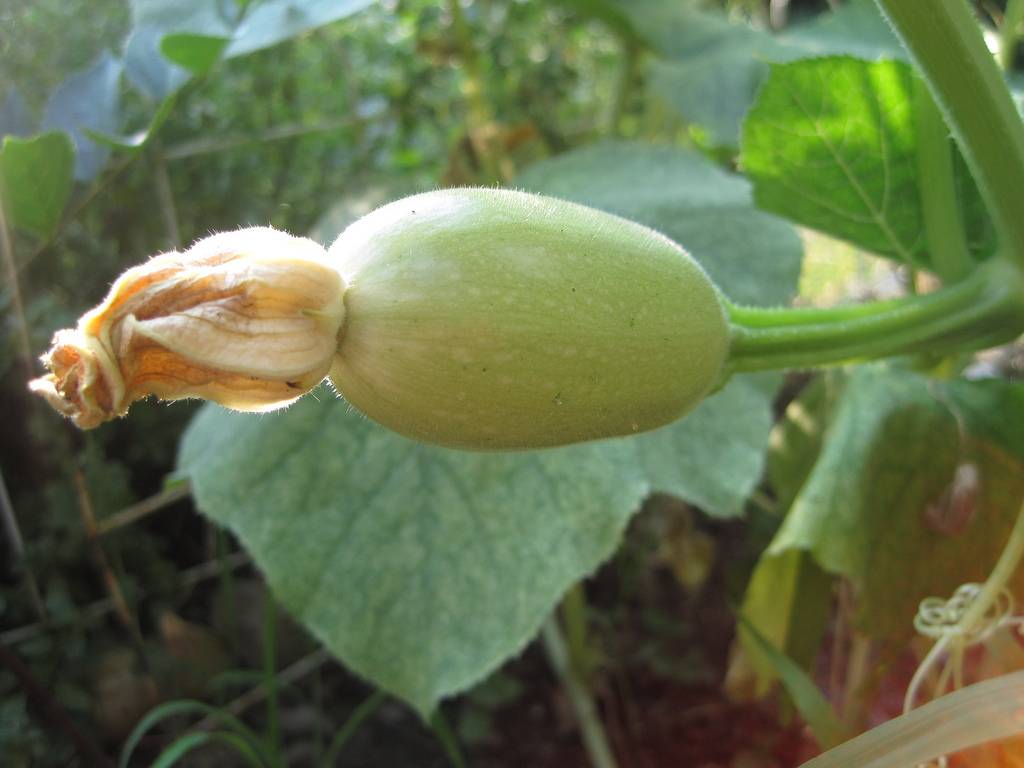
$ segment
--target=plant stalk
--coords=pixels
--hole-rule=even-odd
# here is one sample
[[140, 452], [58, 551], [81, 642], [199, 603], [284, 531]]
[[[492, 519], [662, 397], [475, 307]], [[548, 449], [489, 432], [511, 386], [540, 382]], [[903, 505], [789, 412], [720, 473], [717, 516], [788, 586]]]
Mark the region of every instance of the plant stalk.
[[948, 353], [961, 349], [978, 349], [1008, 342], [1024, 332], [1024, 275], [1014, 266], [994, 258], [978, 267], [966, 280], [936, 292], [887, 301], [822, 309], [766, 309], [729, 306], [732, 343], [724, 374], [764, 370], [815, 367], [911, 354]]

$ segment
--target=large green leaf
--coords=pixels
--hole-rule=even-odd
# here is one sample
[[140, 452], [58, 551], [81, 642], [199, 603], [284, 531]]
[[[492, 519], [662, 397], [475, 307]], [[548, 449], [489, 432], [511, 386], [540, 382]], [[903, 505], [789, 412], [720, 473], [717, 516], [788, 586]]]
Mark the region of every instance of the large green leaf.
[[[754, 195], [759, 206], [878, 254], [912, 264], [928, 266], [921, 202], [910, 67], [901, 61], [866, 62], [848, 57], [832, 57], [771, 66], [771, 74], [744, 125], [742, 165], [754, 184]], [[977, 191], [959, 157], [956, 164], [969, 247], [979, 258], [988, 254], [994, 246], [993, 235]]]
[[[740, 514], [747, 495], [761, 477], [776, 376], [739, 377], [677, 424], [644, 435], [541, 452], [504, 454], [461, 453], [413, 443], [368, 422], [326, 389], [283, 412], [261, 416], [230, 414], [216, 407], [205, 408], [191, 426], [181, 447], [180, 468], [192, 481], [199, 507], [235, 532], [259, 565], [280, 600], [350, 667], [427, 712], [441, 698], [471, 685], [526, 644], [564, 592], [614, 551], [623, 527], [644, 496], [653, 491], [674, 492], [718, 516]], [[766, 273], [766, 289], [783, 298], [794, 292], [800, 256], [799, 241], [781, 222], [751, 209], [747, 185], [688, 152], [616, 144], [536, 167], [523, 183], [538, 190], [544, 178], [560, 180], [560, 186], [543, 190], [646, 221], [700, 232], [699, 218], [719, 212], [739, 230], [745, 215], [768, 226], [748, 225], [749, 238], [736, 238], [738, 253], [715, 267], [725, 283], [744, 284], [728, 265], [746, 258], [753, 265], [766, 248], [776, 247], [781, 265]], [[710, 270], [717, 252], [709, 245], [703, 252]], [[620, 168], [614, 178], [603, 178], [609, 162]], [[586, 198], [585, 190], [596, 190], [599, 200]], [[650, 188], [662, 184], [660, 197]]]
[[52, 234], [58, 222], [72, 188], [75, 163], [74, 147], [67, 133], [55, 131], [27, 139], [20, 139], [13, 136], [5, 136], [0, 154], [0, 196], [5, 214], [13, 225], [46, 237]]
[[620, 444], [597, 444], [542, 453], [493, 455], [448, 451], [409, 441], [370, 423], [325, 389], [284, 412], [253, 418], [207, 407], [191, 425], [182, 447], [181, 469], [191, 477], [199, 507], [235, 532], [261, 567], [279, 600], [352, 668], [427, 713], [438, 699], [470, 685], [526, 643], [566, 588], [610, 554], [625, 523], [647, 490], [634, 465], [624, 471]]
[[[720, 468], [712, 482], [683, 465], [665, 482], [654, 485], [645, 477], [646, 456], [666, 440], [672, 447], [654, 459], [656, 474], [669, 475], [664, 465], [698, 456], [700, 448], [681, 439], [693, 431], [683, 423], [642, 439], [608, 441], [535, 453], [486, 454], [449, 451], [409, 441], [370, 423], [325, 389], [284, 411], [255, 418], [207, 406], [191, 424], [181, 448], [180, 471], [190, 477], [199, 507], [235, 533], [259, 565], [280, 601], [350, 667], [427, 713], [441, 697], [465, 689], [524, 646], [567, 588], [613, 553], [626, 522], [651, 489], [680, 491], [685, 483], [707, 496], [730, 499], [744, 492], [760, 467], [759, 442], [765, 439], [767, 415], [754, 429], [755, 443], [718, 431], [747, 466]], [[740, 387], [721, 393], [729, 406], [747, 397]]]
[[[995, 562], [1016, 517], [1024, 491], [1024, 393], [1021, 386], [1004, 382], [938, 381], [884, 364], [854, 368], [840, 399], [819, 459], [796, 499], [769, 552], [776, 556], [793, 549], [808, 550], [825, 570], [852, 578], [861, 596], [859, 620], [865, 630], [878, 636], [907, 632], [920, 599], [933, 595], [948, 597], [960, 583], [984, 580]], [[959, 467], [969, 464], [976, 468], [979, 482], [960, 486], [956, 503], [950, 496]]]

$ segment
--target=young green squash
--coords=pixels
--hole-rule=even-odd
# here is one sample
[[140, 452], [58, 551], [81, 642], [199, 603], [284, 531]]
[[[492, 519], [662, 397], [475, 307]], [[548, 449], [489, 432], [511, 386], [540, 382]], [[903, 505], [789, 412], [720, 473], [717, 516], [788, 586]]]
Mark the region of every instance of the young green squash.
[[717, 382], [729, 348], [728, 322], [718, 291], [700, 266], [680, 246], [644, 226], [580, 205], [516, 191], [466, 188], [424, 193], [388, 204], [349, 226], [328, 252], [346, 280], [345, 317], [329, 378], [348, 402], [378, 423], [410, 438], [447, 447], [475, 450], [533, 449], [638, 433], [672, 423], [698, 403]]

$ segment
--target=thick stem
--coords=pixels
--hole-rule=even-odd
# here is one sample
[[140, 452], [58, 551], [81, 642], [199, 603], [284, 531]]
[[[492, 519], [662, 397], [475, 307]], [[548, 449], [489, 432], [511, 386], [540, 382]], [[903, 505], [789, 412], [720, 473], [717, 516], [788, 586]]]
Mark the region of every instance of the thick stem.
[[1024, 128], [999, 69], [987, 47], [968, 5], [964, 0], [877, 0], [917, 62], [973, 172], [995, 222], [1001, 244], [1001, 256], [1024, 268], [1024, 218], [1019, 215], [1020, 200], [1024, 200]]
[[820, 366], [902, 355], [984, 348], [1012, 340], [1024, 331], [1024, 278], [1014, 266], [992, 259], [958, 284], [930, 294], [882, 302], [818, 310], [785, 309], [781, 310], [729, 307], [732, 343], [725, 373]]

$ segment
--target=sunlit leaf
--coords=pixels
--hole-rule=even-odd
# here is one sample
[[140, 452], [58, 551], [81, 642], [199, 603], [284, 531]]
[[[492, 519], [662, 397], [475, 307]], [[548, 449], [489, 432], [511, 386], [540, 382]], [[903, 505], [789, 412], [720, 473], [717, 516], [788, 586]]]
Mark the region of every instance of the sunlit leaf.
[[[883, 256], [918, 265], [928, 265], [920, 199], [915, 126], [911, 100], [912, 78], [909, 66], [896, 60], [870, 63], [847, 57], [833, 57], [772, 66], [770, 76], [744, 125], [742, 166], [754, 183], [754, 194], [759, 206]], [[959, 158], [957, 164], [969, 247], [980, 258], [993, 250], [993, 235], [976, 190]]]

